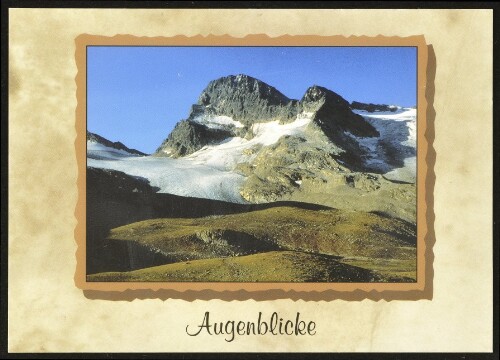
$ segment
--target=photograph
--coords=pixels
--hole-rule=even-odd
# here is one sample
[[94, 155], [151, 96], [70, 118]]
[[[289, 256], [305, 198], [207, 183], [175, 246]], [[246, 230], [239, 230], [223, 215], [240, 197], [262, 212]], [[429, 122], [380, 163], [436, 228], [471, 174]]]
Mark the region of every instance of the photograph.
[[87, 282], [322, 283], [417, 283], [417, 145], [418, 55], [416, 46], [135, 46], [91, 45], [86, 47], [86, 213], [85, 274]]

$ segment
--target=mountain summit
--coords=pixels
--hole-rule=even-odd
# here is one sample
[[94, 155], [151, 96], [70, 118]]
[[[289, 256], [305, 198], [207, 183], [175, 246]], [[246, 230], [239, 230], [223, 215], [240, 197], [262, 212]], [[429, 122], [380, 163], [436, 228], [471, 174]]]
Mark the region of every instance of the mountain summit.
[[259, 121], [282, 117], [288, 118], [295, 115], [294, 106], [296, 102], [289, 99], [275, 88], [259, 80], [249, 76], [240, 74], [236, 76], [227, 76], [210, 82], [200, 95], [197, 105], [193, 106], [193, 111], [197, 116], [199, 112], [208, 115], [223, 115], [230, 116], [235, 120], [240, 121], [247, 125]]
[[185, 120], [181, 120], [157, 150], [158, 155], [177, 157], [185, 156], [195, 152], [207, 145], [218, 143], [232, 137], [250, 139], [255, 136], [258, 124], [277, 121], [281, 124], [291, 124], [299, 118], [310, 117], [312, 126], [318, 127], [328, 138], [338, 146], [347, 150], [357, 150], [355, 145], [345, 132], [361, 137], [374, 137], [379, 135], [376, 129], [361, 116], [352, 112], [349, 103], [339, 95], [328, 89], [316, 85], [309, 88], [301, 100], [290, 99], [275, 88], [259, 80], [249, 76], [240, 74], [220, 78], [210, 82], [200, 95], [197, 103], [192, 106], [189, 117]]

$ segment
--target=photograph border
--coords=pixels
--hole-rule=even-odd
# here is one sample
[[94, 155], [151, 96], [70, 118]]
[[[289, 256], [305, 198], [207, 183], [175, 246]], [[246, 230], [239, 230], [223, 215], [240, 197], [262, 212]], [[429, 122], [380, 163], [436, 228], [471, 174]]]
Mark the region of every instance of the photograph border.
[[[117, 35], [112, 37], [83, 34], [75, 38], [76, 50], [75, 55], [78, 72], [76, 78], [77, 91], [76, 126], [77, 135], [75, 145], [78, 168], [78, 178], [77, 183], [79, 196], [75, 210], [75, 216], [78, 221], [75, 231], [77, 265], [74, 279], [77, 287], [83, 290], [86, 297], [113, 300], [131, 300], [137, 298], [180, 298], [188, 300], [203, 299], [243, 300], [247, 299], [264, 300], [284, 298], [314, 300], [344, 299], [349, 300], [359, 300], [367, 298], [374, 300], [409, 300], [432, 299], [433, 263], [433, 255], [432, 248], [435, 241], [434, 230], [433, 190], [435, 179], [434, 171], [435, 153], [433, 149], [435, 112], [433, 108], [434, 82], [436, 63], [432, 45], [427, 45], [423, 35], [406, 37], [366, 36], [314, 36], [316, 35], [270, 37], [264, 34], [250, 35], [240, 38], [228, 36], [210, 36], [140, 37], [129, 35]], [[288, 46], [332, 46], [372, 47], [381, 46], [417, 47], [417, 177], [416, 181], [417, 201], [417, 281], [413, 283], [287, 283], [209, 282], [91, 282], [86, 281], [86, 119], [87, 113], [86, 62], [86, 46], [267, 46], [271, 47]]]

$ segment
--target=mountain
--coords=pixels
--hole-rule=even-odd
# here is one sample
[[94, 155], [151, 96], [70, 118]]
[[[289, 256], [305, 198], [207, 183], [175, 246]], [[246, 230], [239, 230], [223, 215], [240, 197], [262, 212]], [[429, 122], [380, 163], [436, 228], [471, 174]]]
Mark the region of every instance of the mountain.
[[[201, 94], [197, 104], [193, 105], [188, 119], [180, 121], [158, 149], [155, 155], [187, 159], [222, 170], [230, 170], [245, 177], [238, 180], [239, 193], [244, 200], [253, 203], [262, 203], [280, 200], [303, 200], [305, 192], [309, 197], [317, 193], [331, 193], [335, 187], [353, 188], [367, 192], [394, 187], [391, 180], [380, 175], [405, 166], [405, 159], [414, 155], [414, 147], [402, 145], [408, 134], [406, 123], [391, 123], [390, 129], [386, 126], [389, 122], [383, 124], [359, 110], [352, 110], [352, 104], [331, 90], [315, 85], [307, 89], [300, 101], [289, 99], [275, 88], [246, 75], [225, 77], [212, 81]], [[391, 115], [399, 116], [408, 109], [373, 104], [379, 111], [388, 109]], [[348, 206], [360, 206], [358, 196], [354, 195]], [[327, 206], [338, 206], [337, 202], [330, 201]], [[412, 180], [412, 173], [402, 181]]]
[[241, 75], [223, 77], [210, 82], [200, 95], [197, 104], [192, 107], [191, 118], [203, 115], [222, 115], [229, 116], [247, 126], [256, 122], [267, 121], [274, 119], [286, 119], [291, 120], [297, 113], [297, 101], [289, 99], [275, 88], [259, 80], [246, 75]]
[[359, 150], [351, 139], [343, 134], [344, 131], [363, 137], [373, 137], [379, 135], [376, 129], [360, 116], [352, 112], [349, 103], [339, 95], [330, 90], [316, 85], [309, 88], [300, 101], [288, 98], [275, 88], [259, 80], [246, 75], [231, 75], [210, 82], [200, 95], [197, 103], [192, 106], [188, 119], [180, 121], [157, 150], [155, 154], [173, 157], [185, 156], [195, 152], [207, 145], [217, 143], [229, 138], [236, 137], [251, 139], [255, 134], [255, 128], [257, 124], [266, 123], [277, 121], [281, 124], [289, 124], [305, 116], [310, 117], [312, 127], [318, 127], [328, 138], [339, 146], [351, 152]]
[[262, 281], [413, 282], [416, 278], [416, 109], [378, 104], [350, 103], [333, 91], [317, 85], [309, 87], [300, 100], [289, 99], [275, 88], [247, 75], [223, 77], [210, 82], [191, 109], [189, 116], [179, 122], [151, 157], [93, 133], [87, 133], [87, 280], [94, 281]]
[[394, 110], [369, 113], [364, 110], [351, 109], [351, 104], [334, 92], [319, 86], [309, 87], [300, 101], [289, 99], [275, 88], [248, 76], [241, 75], [225, 77], [211, 82], [201, 94], [188, 119], [180, 121], [153, 156], [142, 157], [93, 151], [89, 141], [88, 166], [121, 171], [129, 175], [147, 178], [162, 193], [240, 203], [263, 203], [277, 201], [298, 201], [313, 202], [332, 207], [368, 211], [379, 211], [412, 221], [415, 215], [415, 208], [411, 200], [415, 197], [416, 141], [416, 109], [398, 107]]
[[87, 157], [95, 159], [103, 159], [116, 157], [131, 156], [145, 156], [148, 155], [144, 153], [135, 149], [131, 149], [127, 147], [121, 142], [113, 142], [97, 134], [87, 131]]

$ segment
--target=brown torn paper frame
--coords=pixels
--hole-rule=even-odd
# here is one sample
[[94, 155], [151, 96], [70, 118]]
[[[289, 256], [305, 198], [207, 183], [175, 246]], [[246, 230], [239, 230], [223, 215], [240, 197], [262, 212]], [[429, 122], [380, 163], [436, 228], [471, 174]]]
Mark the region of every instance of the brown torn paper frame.
[[[79, 197], [75, 210], [75, 215], [78, 221], [75, 231], [75, 238], [78, 247], [76, 253], [77, 262], [74, 280], [77, 287], [83, 290], [85, 297], [92, 299], [121, 300], [131, 301], [135, 299], [154, 298], [166, 299], [175, 298], [189, 301], [214, 299], [229, 300], [267, 300], [287, 298], [294, 300], [327, 300], [340, 299], [356, 301], [364, 299], [379, 300], [409, 300], [432, 299], [433, 263], [434, 256], [432, 250], [435, 239], [434, 230], [433, 191], [435, 179], [434, 171], [435, 153], [433, 149], [435, 112], [433, 108], [434, 82], [436, 63], [432, 45], [427, 45], [423, 35], [409, 37], [323, 36], [292, 36], [288, 35], [272, 38], [266, 35], [251, 35], [241, 38], [226, 36], [211, 36], [139, 37], [128, 35], [118, 35], [110, 37], [82, 34], [76, 38], [76, 62], [78, 70], [76, 78], [77, 89], [76, 128], [77, 134], [75, 145], [78, 168], [77, 184]], [[283, 46], [409, 46], [417, 48], [417, 183], [417, 281], [413, 283], [273, 283], [217, 282], [88, 282], [86, 278], [86, 94], [86, 46], [107, 46]]]

